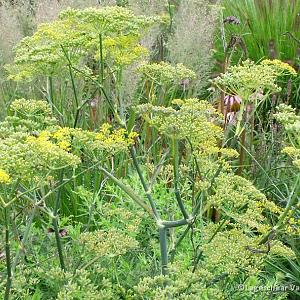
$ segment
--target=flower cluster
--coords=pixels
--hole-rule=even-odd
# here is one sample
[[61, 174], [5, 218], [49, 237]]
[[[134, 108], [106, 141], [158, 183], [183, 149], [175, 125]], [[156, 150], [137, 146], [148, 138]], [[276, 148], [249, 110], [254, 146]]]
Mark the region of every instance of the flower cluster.
[[289, 65], [278, 60], [273, 61], [269, 60], [265, 60], [258, 64], [255, 63], [249, 60], [245, 60], [241, 65], [229, 67], [226, 73], [222, 74], [213, 80], [213, 83], [218, 86], [221, 90], [225, 90], [229, 95], [239, 95], [245, 101], [249, 101], [250, 96], [259, 91], [263, 91], [265, 93], [271, 93], [278, 92], [281, 90], [276, 81], [279, 76], [286, 74], [294, 76], [296, 75], [296, 71]]
[[218, 140], [223, 136], [223, 130], [219, 125], [222, 119], [213, 106], [206, 101], [201, 101], [197, 99], [188, 99], [186, 100], [179, 100], [173, 101], [175, 108], [170, 107], [156, 106], [149, 104], [143, 104], [138, 106], [137, 109], [138, 113], [143, 116], [144, 119], [149, 122], [150, 126], [157, 128], [160, 133], [175, 139], [189, 139], [192, 144], [199, 149], [206, 151], [211, 147], [217, 146]]
[[51, 114], [51, 109], [49, 105], [46, 101], [42, 100], [34, 100], [32, 99], [30, 100], [22, 98], [23, 99], [18, 99], [13, 101], [10, 106], [10, 110], [16, 114], [20, 114], [24, 119], [24, 117], [37, 116], [50, 116]]
[[288, 137], [287, 140], [288, 140], [287, 145], [283, 150], [283, 152], [292, 158], [293, 162], [296, 167], [300, 168], [300, 116], [296, 114], [295, 109], [290, 106], [281, 103], [277, 109], [278, 111], [275, 117], [279, 122], [283, 125]]
[[[14, 113], [14, 116], [10, 116], [0, 123], [0, 169], [4, 171], [1, 174], [1, 183], [8, 183], [12, 180], [18, 179], [24, 181], [28, 181], [34, 179], [39, 180], [48, 176], [57, 170], [64, 168], [76, 168], [81, 162], [80, 157], [84, 154], [93, 154], [92, 157], [104, 157], [104, 151], [106, 156], [125, 151], [133, 144], [137, 135], [135, 132], [128, 133], [125, 129], [117, 129], [113, 130], [109, 124], [104, 124], [97, 132], [93, 132], [84, 130], [57, 126], [57, 121], [51, 117], [51, 111], [49, 105], [44, 101], [19, 99], [12, 102], [10, 110]], [[4, 172], [10, 175], [5, 176]]]
[[51, 108], [49, 104], [45, 101], [41, 100], [25, 99], [17, 99], [12, 102], [9, 108], [10, 115], [0, 124], [0, 137], [8, 136], [12, 133], [19, 132], [32, 132], [38, 130], [43, 130], [48, 127], [56, 124], [57, 120], [52, 117]]
[[275, 204], [274, 202], [270, 201], [247, 180], [239, 176], [228, 173], [222, 173], [216, 180], [214, 187], [213, 194], [208, 199], [208, 203], [218, 209], [220, 213], [230, 217], [235, 224], [235, 226], [240, 226], [243, 228], [248, 227], [249, 230], [255, 230], [262, 234], [266, 233], [267, 231], [271, 229], [272, 224], [270, 224], [267, 216], [272, 214], [273, 219], [281, 213], [282, 209]]
[[54, 172], [59, 169], [68, 167], [75, 168], [80, 163], [80, 159], [76, 156], [65, 151], [50, 141], [47, 132], [42, 132], [39, 137], [24, 135], [22, 140], [17, 136], [1, 139], [0, 148], [0, 167], [8, 172], [14, 180], [17, 179], [25, 181], [42, 178], [44, 178]]
[[145, 63], [138, 67], [138, 72], [142, 74], [143, 78], [151, 81], [157, 84], [172, 84], [181, 85], [186, 80], [192, 80], [196, 78], [196, 74], [191, 70], [187, 68], [181, 63], [174, 65], [174, 66], [168, 63], [164, 62], [158, 63]]
[[143, 56], [146, 52], [145, 48], [138, 44], [145, 30], [155, 23], [158, 19], [154, 17], [136, 16], [129, 10], [121, 7], [104, 7], [100, 9], [90, 8], [83, 10], [69, 9], [61, 13], [58, 20], [53, 22], [40, 25], [34, 35], [29, 37], [25, 37], [17, 46], [15, 50], [15, 64], [7, 67], [10, 73], [10, 78], [16, 80], [30, 79], [37, 76], [57, 76], [64, 70], [68, 63], [66, 56], [66, 52], [74, 66], [78, 67], [86, 62], [86, 58], [98, 58], [100, 44], [99, 40], [101, 35], [103, 39], [103, 53], [105, 57], [112, 59], [118, 64], [129, 64]]
[[51, 134], [56, 144], [63, 149], [76, 153], [90, 153], [96, 151], [104, 151], [108, 154], [114, 154], [118, 152], [126, 151], [128, 147], [134, 144], [137, 133], [133, 132], [128, 133], [124, 128], [113, 130], [110, 124], [104, 123], [97, 132], [93, 132], [84, 130], [79, 128], [73, 129], [75, 128], [61, 127], [55, 128]]
[[82, 233], [80, 237], [80, 242], [84, 244], [87, 250], [95, 255], [100, 256], [113, 257], [125, 254], [127, 252], [138, 247], [138, 242], [133, 238], [125, 234], [119, 230], [113, 229], [106, 231], [100, 230], [93, 232]]
[[297, 73], [295, 69], [290, 65], [286, 63], [281, 61], [281, 60], [276, 59], [272, 60], [266, 59], [262, 61], [261, 64], [264, 65], [272, 66], [277, 69], [279, 74], [284, 74], [288, 75], [297, 76]]

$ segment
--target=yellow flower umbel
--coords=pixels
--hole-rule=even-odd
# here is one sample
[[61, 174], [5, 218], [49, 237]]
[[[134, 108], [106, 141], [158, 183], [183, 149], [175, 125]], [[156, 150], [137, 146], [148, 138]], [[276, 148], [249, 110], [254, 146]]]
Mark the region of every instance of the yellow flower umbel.
[[83, 10], [75, 9], [68, 9], [61, 12], [58, 19], [50, 23], [46, 23], [39, 25], [36, 32], [31, 36], [23, 38], [15, 48], [15, 54], [14, 64], [6, 67], [10, 73], [9, 78], [17, 81], [26, 79], [30, 80], [39, 76], [50, 76], [57, 75], [62, 76], [67, 67], [66, 58], [62, 49], [63, 48], [69, 53], [73, 53], [70, 57], [73, 66], [80, 68], [88, 66], [85, 63], [93, 57], [97, 60], [99, 59], [99, 50], [100, 46], [99, 35], [103, 36], [103, 55], [106, 60], [112, 60], [117, 66], [130, 64], [138, 60], [147, 54], [147, 49], [140, 45], [140, 41], [148, 29], [157, 22], [161, 22], [158, 17], [137, 16], [131, 11], [125, 8], [114, 6], [116, 7], [88, 8]]
[[11, 179], [9, 175], [2, 169], [0, 169], [0, 184], [9, 184], [11, 181]]
[[59, 128], [52, 132], [52, 138], [57, 146], [66, 151], [74, 152], [81, 155], [84, 153], [98, 152], [98, 154], [105, 152], [105, 155], [110, 154], [114, 154], [118, 152], [126, 151], [134, 142], [135, 138], [137, 137], [137, 133], [133, 132], [129, 133], [123, 128], [117, 129], [112, 129], [112, 126], [110, 124], [104, 123], [97, 132], [88, 131], [77, 128], [76, 129], [67, 127]]
[[266, 59], [261, 62], [261, 65], [265, 65], [272, 66], [279, 71], [277, 72], [280, 73], [289, 75], [296, 76], [297, 76], [297, 73], [295, 69], [290, 65], [286, 63], [281, 61], [281, 60], [276, 59], [272, 60]]
[[182, 140], [187, 139], [199, 150], [206, 152], [211, 147], [217, 146], [219, 139], [221, 139], [223, 135], [223, 131], [220, 125], [221, 120], [220, 116], [211, 104], [206, 101], [195, 99], [190, 99], [180, 100], [176, 99], [171, 102], [177, 107], [173, 108], [171, 107], [155, 106], [151, 104], [142, 104], [137, 107], [138, 112], [151, 126], [156, 128], [162, 134], [174, 139]]

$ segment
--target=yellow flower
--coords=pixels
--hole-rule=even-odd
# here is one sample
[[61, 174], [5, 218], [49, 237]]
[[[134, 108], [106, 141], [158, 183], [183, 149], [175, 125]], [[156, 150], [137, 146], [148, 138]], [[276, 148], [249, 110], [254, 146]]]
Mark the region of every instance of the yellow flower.
[[286, 71], [292, 75], [295, 76], [297, 76], [297, 72], [296, 71], [293, 67], [286, 63], [281, 61], [281, 60], [276, 59], [272, 60], [266, 59], [262, 61], [262, 65], [272, 65], [282, 72]]
[[2, 169], [0, 169], [0, 185], [1, 183], [4, 184], [9, 184], [11, 181], [11, 179], [9, 175]]
[[57, 143], [57, 145], [62, 149], [68, 151], [70, 150], [71, 144], [67, 141], [63, 140]]

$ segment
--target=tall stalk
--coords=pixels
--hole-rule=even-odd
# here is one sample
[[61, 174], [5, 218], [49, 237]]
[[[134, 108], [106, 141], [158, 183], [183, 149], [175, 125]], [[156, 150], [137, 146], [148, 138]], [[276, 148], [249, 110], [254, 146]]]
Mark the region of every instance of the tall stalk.
[[9, 224], [9, 214], [8, 209], [6, 206], [4, 209], [5, 233], [5, 250], [6, 260], [7, 278], [5, 292], [4, 300], [8, 300], [10, 296], [11, 287], [12, 283], [12, 272], [11, 259], [10, 248], [9, 233], [10, 235], [9, 229], [10, 225]]
[[168, 261], [167, 242], [167, 228], [164, 226], [163, 226], [159, 228], [159, 237], [160, 243], [161, 261], [161, 271], [162, 275], [167, 275], [168, 273]]

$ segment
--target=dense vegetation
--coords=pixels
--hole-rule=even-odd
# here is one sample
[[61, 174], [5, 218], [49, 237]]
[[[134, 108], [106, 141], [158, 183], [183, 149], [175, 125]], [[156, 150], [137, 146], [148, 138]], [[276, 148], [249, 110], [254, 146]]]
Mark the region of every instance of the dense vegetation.
[[[299, 18], [300, 4], [296, 1], [238, 0], [209, 1], [205, 0], [152, 1], [69, 1], [0, 1], [0, 22], [5, 22], [0, 40], [1, 59], [0, 124], [0, 296], [4, 299], [157, 299], [249, 300], [282, 299], [300, 299], [299, 233], [300, 127], [298, 80], [300, 37]], [[8, 14], [14, 17], [11, 22], [4, 18]]]

